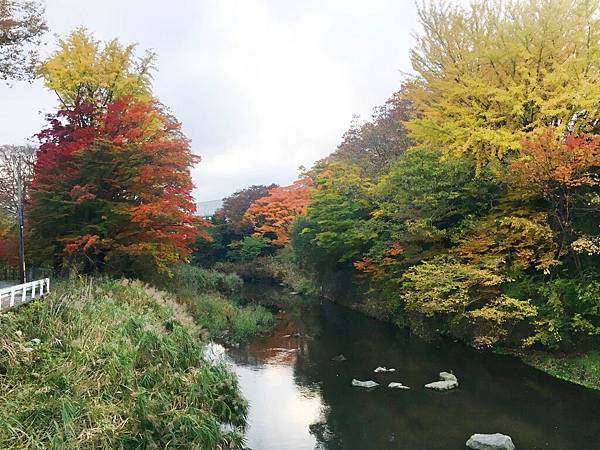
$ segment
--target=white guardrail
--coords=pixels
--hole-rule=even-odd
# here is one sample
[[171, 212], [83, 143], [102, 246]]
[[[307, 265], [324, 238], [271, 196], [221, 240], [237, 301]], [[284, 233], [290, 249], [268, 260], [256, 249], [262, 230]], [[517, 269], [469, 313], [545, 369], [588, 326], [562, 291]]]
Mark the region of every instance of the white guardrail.
[[11, 286], [6, 288], [0, 289], [0, 311], [4, 311], [15, 306], [15, 305], [23, 303], [35, 298], [49, 293], [50, 289], [50, 279], [47, 278], [42, 279], [22, 284]]

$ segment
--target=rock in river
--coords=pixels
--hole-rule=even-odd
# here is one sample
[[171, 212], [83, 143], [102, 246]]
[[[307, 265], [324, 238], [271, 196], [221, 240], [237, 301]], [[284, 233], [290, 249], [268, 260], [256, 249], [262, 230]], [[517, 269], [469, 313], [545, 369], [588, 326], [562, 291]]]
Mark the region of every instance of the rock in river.
[[440, 379], [444, 381], [453, 381], [458, 382], [458, 380], [456, 376], [452, 373], [446, 372], [440, 372], [439, 375]]
[[458, 387], [458, 381], [455, 375], [451, 373], [446, 372], [442, 372], [438, 375], [442, 381], [438, 381], [430, 383], [425, 385], [425, 388], [427, 388], [439, 391], [445, 391], [453, 389]]
[[407, 386], [406, 386], [401, 383], [397, 382], [392, 382], [388, 384], [388, 388], [401, 389], [408, 390], [411, 388]]
[[395, 372], [395, 369], [393, 368], [389, 368], [389, 369], [385, 367], [377, 367], [374, 371], [375, 373], [384, 372]]
[[348, 359], [342, 354], [335, 356], [332, 359], [332, 361], [341, 362], [345, 361]]
[[361, 381], [354, 379], [352, 381], [352, 386], [362, 387], [367, 388], [372, 388], [378, 386], [379, 386], [379, 384], [371, 380], [363, 381]]
[[505, 435], [498, 433], [493, 434], [475, 434], [470, 437], [466, 444], [468, 448], [476, 450], [515, 450], [515, 447], [510, 436]]

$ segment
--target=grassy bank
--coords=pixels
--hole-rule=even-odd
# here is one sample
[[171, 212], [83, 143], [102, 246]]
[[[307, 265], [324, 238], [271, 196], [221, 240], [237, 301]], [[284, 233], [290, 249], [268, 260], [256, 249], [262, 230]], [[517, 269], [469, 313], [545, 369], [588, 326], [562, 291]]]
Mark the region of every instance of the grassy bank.
[[189, 265], [182, 265], [175, 268], [173, 272], [173, 278], [166, 283], [166, 288], [177, 296], [178, 300], [182, 303], [193, 317], [196, 323], [206, 331], [212, 339], [233, 343], [240, 343], [255, 335], [266, 332], [271, 328], [273, 321], [272, 314], [263, 306], [252, 304], [243, 304], [241, 297], [243, 282], [241, 278], [235, 274], [228, 274], [214, 270], [204, 269]]
[[143, 448], [221, 449], [239, 446], [248, 406], [240, 395], [235, 377], [226, 368], [206, 361], [202, 355], [202, 343], [198, 337], [200, 330], [195, 322], [173, 298], [137, 282], [91, 280], [60, 283], [54, 286], [54, 292], [45, 298], [17, 308], [0, 317], [0, 448], [26, 449]]
[[545, 372], [555, 377], [588, 387], [594, 389], [600, 389], [600, 351], [588, 351], [590, 352], [572, 354], [558, 353], [534, 352], [517, 354], [524, 362]]

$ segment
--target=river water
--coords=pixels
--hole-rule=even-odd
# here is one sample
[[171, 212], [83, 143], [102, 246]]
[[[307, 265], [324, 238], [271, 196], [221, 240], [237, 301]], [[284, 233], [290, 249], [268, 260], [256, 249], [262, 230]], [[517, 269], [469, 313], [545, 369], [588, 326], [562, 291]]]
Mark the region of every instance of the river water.
[[[465, 442], [472, 433], [500, 433], [511, 435], [517, 449], [600, 450], [600, 393], [570, 383], [557, 380], [512, 358], [479, 352], [455, 343], [433, 344], [426, 343], [393, 326], [370, 319], [355, 312], [328, 302], [321, 304], [317, 302], [288, 313], [277, 313], [274, 332], [239, 348], [227, 350], [227, 357], [238, 376], [243, 393], [250, 403], [247, 445], [254, 450], [310, 450], [314, 449], [375, 450], [396, 449], [441, 450], [465, 449]], [[423, 384], [438, 380], [439, 371], [454, 371], [460, 382], [459, 388], [443, 393], [424, 389]], [[351, 386], [352, 378], [379, 381], [380, 387], [369, 390]], [[410, 390], [388, 389], [387, 384], [393, 380], [411, 386]], [[373, 373], [378, 365], [397, 369], [392, 373]], [[331, 358], [342, 353], [347, 361], [337, 362]]]

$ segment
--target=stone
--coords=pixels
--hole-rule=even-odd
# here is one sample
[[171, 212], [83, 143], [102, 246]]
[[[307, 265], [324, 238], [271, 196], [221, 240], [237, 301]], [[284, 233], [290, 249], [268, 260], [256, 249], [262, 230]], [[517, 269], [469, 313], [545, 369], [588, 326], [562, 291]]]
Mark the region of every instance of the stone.
[[335, 356], [332, 359], [332, 361], [341, 362], [345, 361], [348, 359], [342, 354]]
[[352, 386], [367, 388], [373, 388], [377, 386], [379, 386], [379, 384], [374, 381], [370, 380], [364, 381], [353, 379], [352, 382]]
[[498, 433], [493, 434], [473, 434], [466, 443], [466, 446], [471, 449], [478, 450], [515, 450], [515, 446], [510, 436]]
[[22, 337], [23, 334], [21, 330], [16, 330], [15, 333], [15, 335], [19, 336], [17, 337]]
[[410, 388], [411, 387], [405, 386], [401, 383], [397, 382], [392, 382], [388, 384], [388, 388], [399, 389], [409, 390]]
[[385, 367], [377, 367], [374, 371], [375, 373], [384, 372], [395, 372], [396, 369], [392, 368], [389, 369]]
[[440, 372], [439, 375], [440, 379], [444, 381], [454, 381], [458, 382], [458, 380], [456, 376], [452, 373], [446, 372]]
[[31, 341], [32, 344], [35, 345], [39, 345], [41, 342], [42, 341], [38, 338], [33, 338]]
[[445, 391], [453, 389], [457, 387], [458, 387], [458, 383], [454, 381], [439, 381], [435, 382], [429, 383], [424, 386], [426, 388], [435, 390], [440, 391]]
[[433, 382], [425, 385], [425, 388], [431, 389], [439, 391], [445, 391], [453, 389], [459, 386], [457, 377], [453, 374], [448, 372], [439, 372], [440, 381]]

